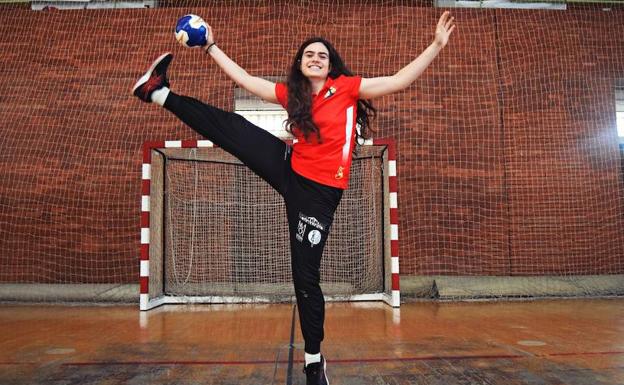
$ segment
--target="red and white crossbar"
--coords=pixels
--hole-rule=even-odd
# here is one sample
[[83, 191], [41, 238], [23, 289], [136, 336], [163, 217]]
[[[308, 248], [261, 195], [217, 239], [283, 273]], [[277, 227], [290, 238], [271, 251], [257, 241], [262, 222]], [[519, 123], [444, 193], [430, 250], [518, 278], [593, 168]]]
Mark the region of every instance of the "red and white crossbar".
[[[197, 148], [216, 147], [210, 140], [181, 140], [179, 141], [148, 141], [143, 144], [141, 216], [140, 223], [141, 227], [140, 246], [140, 310], [148, 310], [154, 307], [154, 304], [150, 304], [149, 291], [149, 276], [150, 214], [151, 164], [151, 155], [153, 149], [178, 148]], [[391, 260], [391, 295], [383, 295], [383, 300], [393, 307], [400, 307], [399, 253], [398, 232], [399, 217], [398, 212], [398, 187], [396, 171], [396, 154], [395, 143], [393, 139], [383, 138], [364, 141], [364, 145], [375, 145], [386, 146], [388, 150], [389, 188]], [[358, 298], [351, 298], [357, 300], [372, 300], [377, 299], [363, 294]], [[176, 303], [177, 299], [171, 299], [170, 303]]]

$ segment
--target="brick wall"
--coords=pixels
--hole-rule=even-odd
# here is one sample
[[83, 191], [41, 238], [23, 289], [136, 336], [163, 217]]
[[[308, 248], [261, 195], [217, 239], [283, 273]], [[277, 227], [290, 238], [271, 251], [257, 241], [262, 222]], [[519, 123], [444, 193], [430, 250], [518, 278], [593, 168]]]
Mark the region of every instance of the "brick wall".
[[[451, 44], [426, 72], [409, 90], [376, 100], [378, 136], [391, 136], [398, 140], [399, 165], [401, 266], [403, 274], [463, 274], [512, 275], [624, 273], [621, 166], [615, 129], [613, 84], [624, 76], [624, 29], [621, 8], [606, 13], [594, 8], [568, 11], [455, 10], [460, 25]], [[427, 46], [440, 10], [404, 4], [374, 5], [353, 2], [339, 6], [274, 4], [233, 8], [226, 5], [180, 9], [34, 12], [17, 8], [0, 11], [0, 173], [0, 282], [136, 282], [138, 270], [141, 145], [145, 140], [186, 139], [197, 136], [164, 110], [140, 103], [128, 93], [134, 81], [158, 54], [171, 49], [176, 57], [170, 71], [175, 89], [232, 110], [233, 85], [204, 55], [177, 47], [171, 29], [177, 17], [192, 10], [212, 21], [221, 47], [252, 74], [283, 75], [298, 44], [311, 34], [322, 34], [332, 40], [354, 72], [367, 76], [390, 75]]]

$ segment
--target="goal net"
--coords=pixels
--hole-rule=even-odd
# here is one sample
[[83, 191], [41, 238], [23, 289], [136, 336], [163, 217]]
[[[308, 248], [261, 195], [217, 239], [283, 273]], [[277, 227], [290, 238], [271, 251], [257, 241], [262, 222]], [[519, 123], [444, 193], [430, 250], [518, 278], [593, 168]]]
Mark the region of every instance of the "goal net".
[[[280, 195], [233, 156], [206, 141], [178, 142], [152, 143], [146, 146], [143, 181], [144, 185], [143, 211], [144, 223], [142, 241], [145, 251], [142, 259], [141, 278], [142, 282], [141, 309], [146, 310], [165, 303], [183, 303], [264, 302], [289, 301], [294, 298], [290, 261], [289, 238], [285, 207]], [[350, 187], [345, 193], [338, 208], [324, 252], [321, 270], [321, 286], [327, 300], [383, 300], [393, 306], [399, 306], [398, 261], [392, 254], [392, 240], [396, 241], [396, 227], [391, 223], [396, 209], [396, 186], [391, 186], [395, 169], [389, 148], [393, 142], [382, 141], [360, 146], [354, 157]]]

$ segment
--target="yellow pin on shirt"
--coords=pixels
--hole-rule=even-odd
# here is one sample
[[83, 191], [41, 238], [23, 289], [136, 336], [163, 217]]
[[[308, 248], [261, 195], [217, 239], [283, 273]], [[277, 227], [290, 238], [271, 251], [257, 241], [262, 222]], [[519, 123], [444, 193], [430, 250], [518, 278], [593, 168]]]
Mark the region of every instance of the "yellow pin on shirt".
[[343, 168], [344, 167], [340, 166], [337, 171], [336, 176], [335, 174], [335, 179], [342, 179], [344, 175], [343, 174]]

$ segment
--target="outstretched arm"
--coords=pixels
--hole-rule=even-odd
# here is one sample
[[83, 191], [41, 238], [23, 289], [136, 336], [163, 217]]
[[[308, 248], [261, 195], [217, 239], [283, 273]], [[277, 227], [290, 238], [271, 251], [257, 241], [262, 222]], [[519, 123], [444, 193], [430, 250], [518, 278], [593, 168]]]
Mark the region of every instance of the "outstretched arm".
[[362, 79], [359, 91], [359, 97], [362, 99], [370, 99], [390, 94], [405, 89], [415, 81], [424, 71], [446, 45], [451, 34], [455, 28], [454, 21], [454, 17], [451, 17], [449, 12], [445, 11], [440, 18], [436, 27], [435, 36], [434, 40], [416, 59], [400, 70], [395, 75], [390, 76]]
[[259, 77], [252, 76], [230, 58], [218, 47], [214, 44], [214, 37], [211, 26], [208, 26], [209, 32], [208, 41], [206, 51], [223, 71], [229, 77], [238, 85], [253, 94], [270, 103], [279, 103], [275, 94], [275, 83]]

